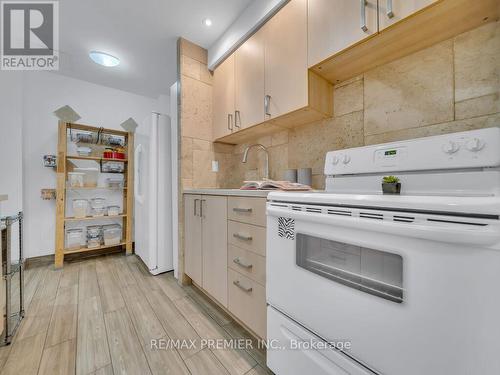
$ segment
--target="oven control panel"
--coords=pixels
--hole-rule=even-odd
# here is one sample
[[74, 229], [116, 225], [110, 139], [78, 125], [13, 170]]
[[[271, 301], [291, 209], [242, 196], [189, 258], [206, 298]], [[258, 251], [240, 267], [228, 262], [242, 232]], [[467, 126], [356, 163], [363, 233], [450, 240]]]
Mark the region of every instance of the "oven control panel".
[[490, 128], [449, 134], [363, 147], [334, 151], [327, 153], [325, 164], [325, 175], [331, 175], [373, 173], [391, 171], [410, 171], [470, 168], [487, 167], [500, 167], [500, 128]]

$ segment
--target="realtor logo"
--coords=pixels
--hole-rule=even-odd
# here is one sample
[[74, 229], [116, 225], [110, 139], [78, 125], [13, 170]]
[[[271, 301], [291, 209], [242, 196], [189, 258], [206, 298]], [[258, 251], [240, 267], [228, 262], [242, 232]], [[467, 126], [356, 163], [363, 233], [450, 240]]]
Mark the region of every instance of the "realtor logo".
[[0, 58], [0, 69], [5, 70], [55, 70], [59, 69], [58, 6], [58, 1], [1, 1], [1, 28], [2, 32]]

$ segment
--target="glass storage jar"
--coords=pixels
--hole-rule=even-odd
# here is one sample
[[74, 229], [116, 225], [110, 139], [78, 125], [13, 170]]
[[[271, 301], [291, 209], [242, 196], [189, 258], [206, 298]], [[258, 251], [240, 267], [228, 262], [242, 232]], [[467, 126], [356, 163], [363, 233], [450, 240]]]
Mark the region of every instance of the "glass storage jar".
[[90, 248], [95, 248], [101, 246], [102, 242], [103, 236], [102, 226], [98, 225], [93, 225], [95, 226], [88, 226], [87, 229], [87, 247]]

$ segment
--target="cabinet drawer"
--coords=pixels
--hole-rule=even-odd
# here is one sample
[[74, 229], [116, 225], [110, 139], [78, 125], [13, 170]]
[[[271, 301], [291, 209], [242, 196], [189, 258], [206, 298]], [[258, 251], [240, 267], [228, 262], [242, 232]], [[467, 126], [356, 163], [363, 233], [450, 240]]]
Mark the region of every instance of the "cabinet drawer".
[[234, 315], [258, 335], [262, 338], [266, 338], [266, 301], [265, 288], [259, 284], [235, 271], [228, 269], [228, 308]]
[[266, 198], [233, 197], [228, 197], [228, 219], [261, 226], [266, 226]]
[[230, 220], [228, 222], [228, 242], [241, 248], [265, 256], [266, 254], [266, 228], [260, 227], [253, 225], [241, 223]]
[[233, 245], [228, 245], [228, 267], [238, 272], [263, 285], [265, 285], [266, 264], [265, 257], [256, 254], [247, 250], [245, 250]]

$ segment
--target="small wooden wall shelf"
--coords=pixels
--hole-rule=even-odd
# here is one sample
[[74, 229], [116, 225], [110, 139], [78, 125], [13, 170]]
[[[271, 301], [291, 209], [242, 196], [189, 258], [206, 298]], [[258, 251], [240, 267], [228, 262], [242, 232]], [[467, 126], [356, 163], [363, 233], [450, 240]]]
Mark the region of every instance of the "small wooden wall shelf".
[[[55, 267], [59, 268], [63, 267], [65, 254], [72, 254], [119, 247], [125, 247], [127, 254], [132, 254], [133, 196], [134, 179], [133, 164], [134, 134], [128, 132], [85, 125], [59, 122], [58, 127], [58, 150], [56, 202], [56, 234]], [[103, 220], [118, 219], [122, 220], [122, 242], [115, 245], [104, 245], [92, 248], [65, 249], [65, 239], [66, 223], [71, 222], [84, 221]], [[82, 218], [66, 217], [66, 197], [68, 191], [77, 190], [95, 190], [104, 189], [117, 191], [123, 194], [123, 209], [124, 214], [112, 216], [90, 216]], [[119, 188], [99, 187], [67, 187], [67, 175], [74, 165], [70, 160], [85, 160], [98, 162], [107, 161], [124, 162], [124, 187]], [[105, 134], [121, 136], [125, 138], [126, 159], [115, 159], [96, 156], [88, 156], [68, 155], [68, 136], [70, 129], [94, 132]]]

